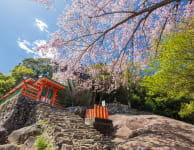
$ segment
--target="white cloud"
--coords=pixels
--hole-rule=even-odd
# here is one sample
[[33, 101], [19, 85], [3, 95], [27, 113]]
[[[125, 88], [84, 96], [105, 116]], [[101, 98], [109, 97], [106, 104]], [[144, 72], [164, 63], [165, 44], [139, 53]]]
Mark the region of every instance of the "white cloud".
[[47, 40], [37, 40], [33, 42], [36, 46], [37, 47], [39, 47], [47, 44], [46, 41]]
[[28, 42], [29, 41], [23, 40], [23, 41], [19, 38], [17, 41], [19, 47], [24, 50], [28, 53], [33, 53], [33, 57], [37, 58], [41, 57], [42, 58], [52, 58], [57, 54], [57, 50], [54, 48], [49, 48], [45, 50], [43, 49], [45, 48], [40, 48], [40, 50], [37, 50], [37, 47], [39, 47], [43, 46], [47, 44], [46, 40], [37, 40], [32, 43]]
[[19, 47], [24, 50], [28, 53], [34, 53], [34, 51], [27, 46], [31, 46], [31, 43], [25, 40], [21, 41], [20, 37], [17, 41]]
[[48, 25], [44, 22], [36, 18], [35, 19], [35, 25], [41, 30], [39, 31], [44, 31], [48, 32], [48, 31], [47, 28], [48, 30]]

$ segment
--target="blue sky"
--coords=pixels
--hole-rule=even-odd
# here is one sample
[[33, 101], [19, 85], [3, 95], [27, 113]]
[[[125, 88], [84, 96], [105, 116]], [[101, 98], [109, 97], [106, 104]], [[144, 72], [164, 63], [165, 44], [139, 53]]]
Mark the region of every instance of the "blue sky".
[[38, 45], [43, 44], [49, 39], [49, 32], [54, 32], [57, 28], [57, 24], [56, 26], [58, 16], [62, 11], [65, 5], [64, 2], [60, 0], [56, 1], [56, 7], [55, 5], [56, 10], [46, 10], [44, 6], [39, 4], [40, 3], [33, 2], [29, 0], [0, 0], [0, 72], [7, 74], [9, 74], [11, 69], [25, 58], [34, 57], [40, 57], [40, 54], [36, 54], [32, 53], [32, 49]]

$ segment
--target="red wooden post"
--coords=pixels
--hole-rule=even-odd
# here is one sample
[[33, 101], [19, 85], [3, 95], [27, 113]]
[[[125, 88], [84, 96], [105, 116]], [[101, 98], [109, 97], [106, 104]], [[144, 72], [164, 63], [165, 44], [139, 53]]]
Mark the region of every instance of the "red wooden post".
[[103, 118], [103, 110], [101, 105], [100, 108], [100, 118]]
[[37, 100], [39, 100], [42, 93], [43, 87], [44, 89], [44, 84], [41, 84], [40, 89], [37, 95]]
[[103, 107], [103, 118], [106, 119], [106, 109], [107, 108]]
[[100, 107], [101, 106], [97, 105], [97, 117], [100, 118]]
[[54, 104], [58, 90], [57, 92], [57, 89], [53, 89], [53, 94], [52, 101], [52, 105], [54, 105]]
[[90, 109], [90, 118], [92, 118], [92, 109]]
[[108, 119], [108, 110], [106, 106], [106, 119]]
[[97, 117], [97, 105], [95, 103], [94, 108], [94, 118]]
[[50, 92], [50, 87], [48, 87], [48, 89], [47, 93], [45, 97], [45, 101], [44, 102], [46, 103], [48, 98], [49, 90]]

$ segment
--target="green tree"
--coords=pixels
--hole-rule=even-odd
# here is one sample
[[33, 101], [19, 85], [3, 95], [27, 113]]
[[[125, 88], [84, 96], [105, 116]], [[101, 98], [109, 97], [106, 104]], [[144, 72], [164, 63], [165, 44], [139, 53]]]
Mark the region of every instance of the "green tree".
[[[193, 17], [189, 22], [184, 22], [179, 24], [178, 29], [164, 36], [162, 42], [159, 47], [157, 55], [151, 62], [146, 76], [144, 78], [142, 85], [147, 88], [148, 99], [147, 104], [149, 103], [158, 110], [159, 106], [161, 109], [161, 111], [167, 111], [166, 113], [168, 116], [174, 112], [178, 115], [186, 120], [188, 117], [189, 122], [193, 122], [194, 120], [189, 120], [194, 113], [193, 109], [194, 93], [194, 49], [193, 45], [194, 39], [194, 35], [193, 31], [194, 25]], [[174, 106], [178, 106], [175, 111]]]
[[36, 59], [32, 58], [26, 58], [22, 61], [22, 65], [26, 66], [28, 68], [32, 69], [35, 74], [36, 79], [37, 78], [41, 75], [47, 77], [52, 78], [53, 71], [52, 70], [52, 66], [50, 66], [51, 60], [47, 58], [40, 58]]
[[16, 81], [15, 80], [12, 76], [8, 75], [6, 75], [0, 72], [0, 97], [1, 97], [7, 93], [15, 84]]
[[21, 65], [17, 65], [14, 69], [11, 70], [11, 75], [16, 81], [16, 83], [20, 82], [24, 77], [31, 77], [35, 76], [35, 74], [32, 69], [28, 68], [25, 66]]
[[194, 91], [193, 93], [194, 87], [194, 73], [193, 75], [194, 69], [194, 49], [193, 45], [194, 39], [194, 35], [193, 31], [194, 23], [190, 25], [188, 25], [186, 29], [182, 31], [177, 33], [177, 32], [166, 35], [163, 39], [163, 41], [159, 47], [158, 56], [152, 60], [150, 67], [151, 72], [149, 72], [153, 75], [149, 75], [144, 78], [144, 80], [143, 85], [147, 87], [149, 89], [149, 93], [150, 95], [159, 94], [166, 94], [170, 97], [181, 97], [183, 96], [190, 97], [194, 98]]

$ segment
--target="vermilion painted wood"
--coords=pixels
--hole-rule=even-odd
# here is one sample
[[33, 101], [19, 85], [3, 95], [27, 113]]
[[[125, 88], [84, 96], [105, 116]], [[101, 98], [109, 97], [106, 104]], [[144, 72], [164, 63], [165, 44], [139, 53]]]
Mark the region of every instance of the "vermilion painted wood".
[[94, 109], [86, 109], [86, 113], [85, 117], [88, 118], [92, 119], [93, 118], [98, 117], [96, 118], [108, 119], [108, 108], [106, 107], [100, 106], [95, 104], [94, 107]]
[[97, 105], [95, 103], [94, 108], [94, 117], [97, 117]]
[[100, 118], [100, 106], [98, 104], [97, 109], [97, 117]]
[[106, 109], [107, 108], [103, 107], [103, 118], [106, 119]]

